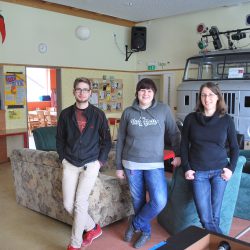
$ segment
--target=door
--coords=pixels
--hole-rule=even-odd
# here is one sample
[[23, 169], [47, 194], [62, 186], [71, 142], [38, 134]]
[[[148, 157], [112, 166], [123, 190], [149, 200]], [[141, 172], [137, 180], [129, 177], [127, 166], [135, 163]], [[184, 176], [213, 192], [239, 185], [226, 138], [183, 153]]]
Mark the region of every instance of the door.
[[174, 73], [168, 72], [162, 72], [158, 73], [154, 72], [145, 72], [143, 73], [139, 73], [138, 76], [138, 81], [144, 78], [149, 78], [153, 80], [156, 84], [157, 90], [156, 99], [161, 102], [167, 104], [171, 107], [173, 111], [175, 111], [176, 103], [176, 94], [174, 86], [175, 86], [175, 82]]

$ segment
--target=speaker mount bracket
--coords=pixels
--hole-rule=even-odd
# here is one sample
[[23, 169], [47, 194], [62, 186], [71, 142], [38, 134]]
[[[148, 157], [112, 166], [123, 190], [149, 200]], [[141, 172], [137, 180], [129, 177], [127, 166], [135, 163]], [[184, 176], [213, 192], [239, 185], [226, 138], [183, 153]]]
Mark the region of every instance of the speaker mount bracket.
[[137, 51], [129, 50], [128, 49], [128, 45], [125, 45], [126, 49], [126, 57], [125, 61], [129, 61], [128, 60], [133, 53]]

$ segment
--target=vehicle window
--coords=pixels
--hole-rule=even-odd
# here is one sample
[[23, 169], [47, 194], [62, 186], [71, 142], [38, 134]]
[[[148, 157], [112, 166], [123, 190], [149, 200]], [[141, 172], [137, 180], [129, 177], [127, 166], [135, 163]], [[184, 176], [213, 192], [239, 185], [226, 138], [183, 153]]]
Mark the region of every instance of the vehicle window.
[[216, 72], [218, 72], [217, 70], [218, 64], [223, 64], [225, 56], [218, 55], [216, 56], [206, 56], [191, 58], [188, 61], [187, 66], [185, 71], [184, 80], [214, 80], [221, 79], [221, 75]]
[[236, 54], [212, 55], [206, 55], [198, 57], [195, 57], [188, 59], [187, 64], [185, 71], [184, 77], [184, 81], [193, 80], [211, 80], [234, 79], [250, 79], [250, 53], [234, 53]]
[[202, 73], [201, 71], [202, 76], [201, 78], [205, 80], [206, 79], [212, 79], [213, 77], [213, 66], [210, 64], [203, 64], [202, 67]]
[[[218, 74], [221, 74], [223, 79], [231, 79], [233, 78], [238, 79], [249, 78], [250, 76], [250, 66], [249, 68], [250, 60], [250, 54], [248, 53], [243, 53], [239, 54], [225, 55], [225, 63], [219, 66], [218, 69]], [[224, 70], [225, 71], [221, 70], [224, 66]]]
[[198, 63], [195, 61], [189, 60], [191, 61], [188, 61], [184, 76], [184, 80], [198, 80], [199, 68], [199, 61]]

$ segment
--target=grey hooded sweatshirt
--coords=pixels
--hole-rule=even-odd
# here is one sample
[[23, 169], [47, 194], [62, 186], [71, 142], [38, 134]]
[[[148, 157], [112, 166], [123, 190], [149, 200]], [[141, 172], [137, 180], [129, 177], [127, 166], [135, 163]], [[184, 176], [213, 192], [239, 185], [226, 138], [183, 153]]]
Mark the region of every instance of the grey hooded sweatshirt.
[[120, 170], [124, 168], [124, 162], [134, 163], [135, 167], [129, 169], [137, 169], [136, 164], [137, 162], [140, 170], [143, 162], [145, 166], [143, 169], [151, 169], [156, 168], [156, 166], [164, 167], [164, 138], [171, 142], [171, 146], [176, 156], [180, 156], [180, 132], [176, 124], [175, 120], [169, 107], [163, 103], [159, 103], [155, 100], [149, 108], [145, 109], [140, 108], [136, 99], [132, 105], [124, 110], [120, 121], [116, 153], [116, 159], [117, 169]]

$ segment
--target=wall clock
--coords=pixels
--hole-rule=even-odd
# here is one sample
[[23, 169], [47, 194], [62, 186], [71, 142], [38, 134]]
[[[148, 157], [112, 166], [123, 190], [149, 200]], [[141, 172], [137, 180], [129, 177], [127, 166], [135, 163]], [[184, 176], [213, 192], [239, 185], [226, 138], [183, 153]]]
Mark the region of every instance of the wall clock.
[[46, 53], [48, 48], [47, 49], [47, 44], [45, 43], [39, 43], [38, 47], [38, 51], [41, 53]]

